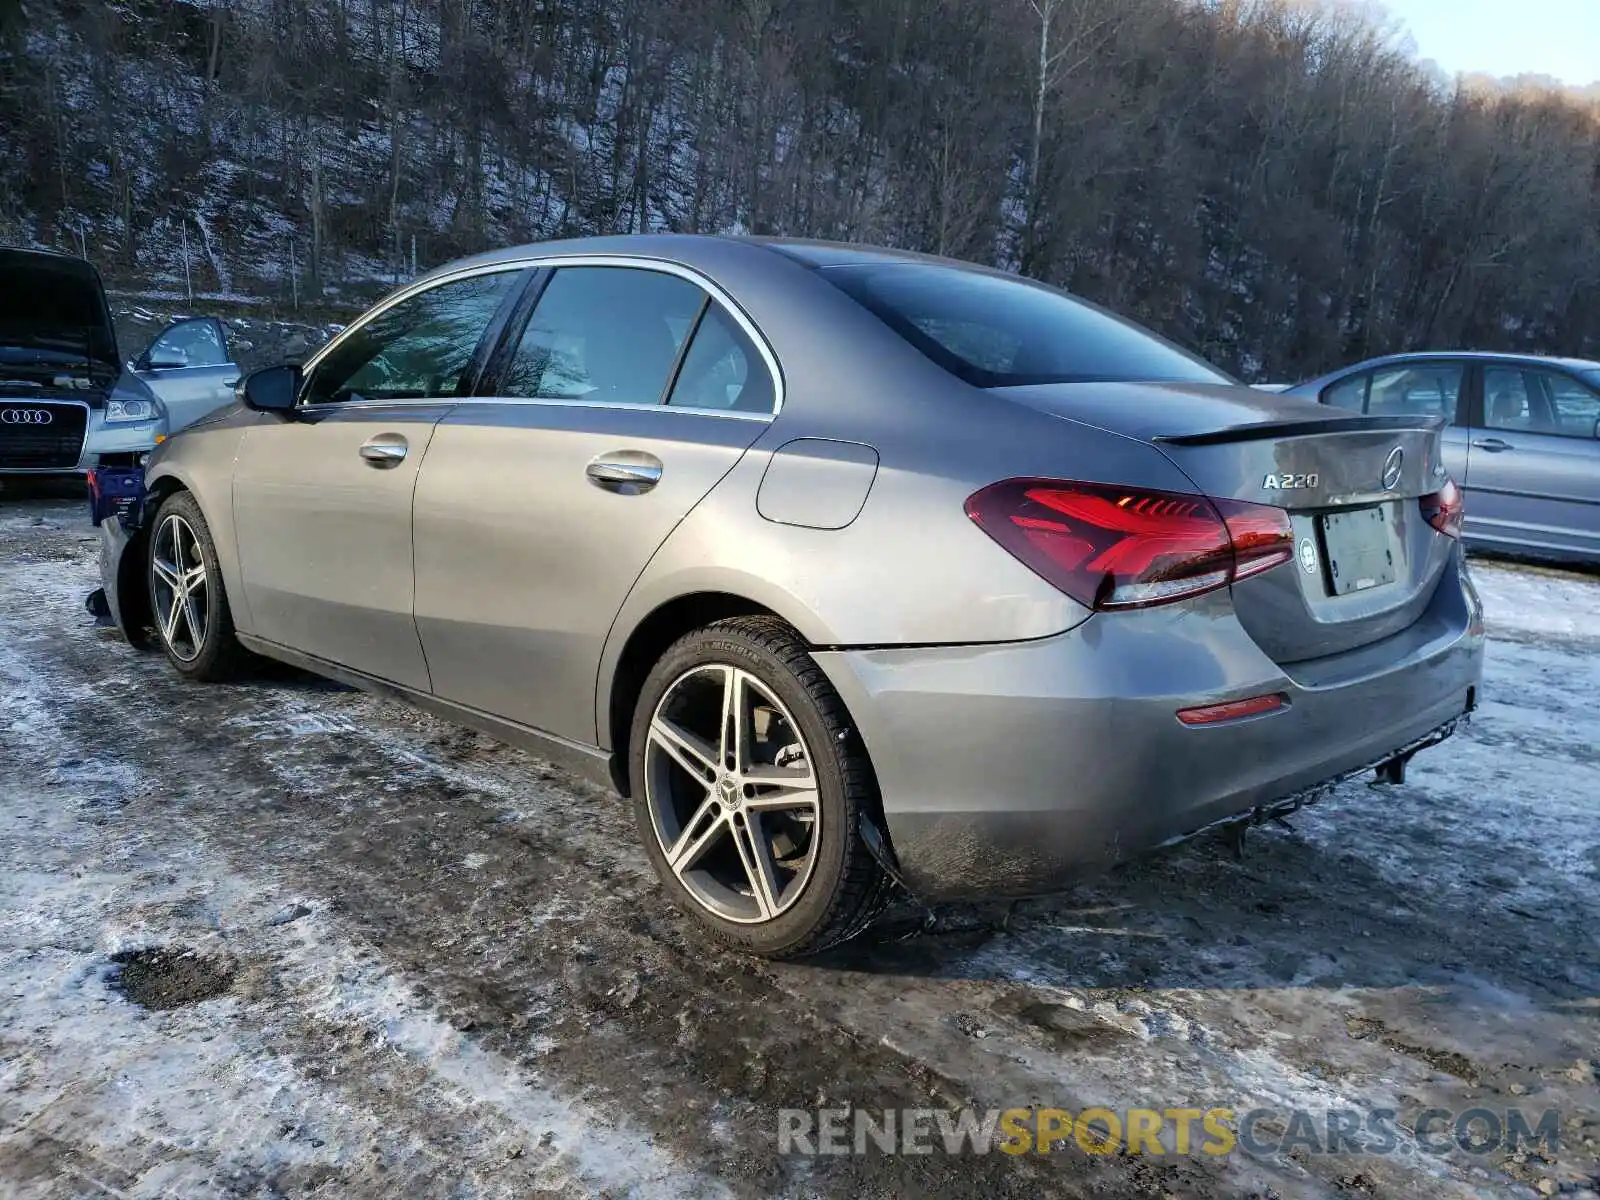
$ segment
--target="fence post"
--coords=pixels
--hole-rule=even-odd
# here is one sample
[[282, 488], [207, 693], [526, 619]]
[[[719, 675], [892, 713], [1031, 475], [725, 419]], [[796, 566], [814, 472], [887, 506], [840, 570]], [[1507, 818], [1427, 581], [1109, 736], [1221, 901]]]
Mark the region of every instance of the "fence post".
[[193, 305], [194, 297], [190, 264], [189, 246], [187, 236], [187, 219], [180, 217], [180, 228], [182, 235], [182, 251], [185, 274], [186, 289], [189, 305]]

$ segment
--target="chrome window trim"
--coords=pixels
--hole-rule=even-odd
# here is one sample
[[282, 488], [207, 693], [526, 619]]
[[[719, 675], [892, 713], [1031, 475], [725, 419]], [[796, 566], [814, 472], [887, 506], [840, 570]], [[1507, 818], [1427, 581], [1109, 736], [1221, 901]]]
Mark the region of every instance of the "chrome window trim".
[[[495, 274], [513, 274], [528, 270], [529, 263], [517, 261], [481, 265], [419, 280], [403, 287], [364, 313], [354, 322], [344, 328], [302, 365], [302, 388], [324, 359], [348, 339], [394, 307], [415, 296], [439, 286], [481, 276]], [[297, 396], [295, 407], [319, 411], [342, 409], [356, 404], [371, 405], [369, 401], [343, 401], [312, 404]], [[449, 404], [459, 402], [457, 397], [438, 397], [419, 400], [393, 400], [380, 402], [386, 404]]]
[[418, 281], [396, 292], [332, 339], [305, 363], [302, 374], [308, 380], [324, 358], [348, 338], [391, 308], [431, 288], [483, 275], [569, 267], [618, 267], [655, 271], [676, 276], [701, 288], [731, 316], [755, 346], [765, 364], [773, 385], [774, 403], [771, 413], [739, 413], [718, 409], [676, 407], [668, 403], [641, 405], [548, 398], [472, 397], [440, 397], [423, 399], [326, 402], [312, 405], [298, 400], [296, 406], [326, 412], [354, 408], [480, 403], [604, 408], [629, 411], [652, 409], [770, 423], [782, 411], [786, 398], [782, 369], [766, 338], [726, 291], [699, 271], [673, 262], [639, 256], [581, 253], [569, 255], [541, 256], [482, 264]]

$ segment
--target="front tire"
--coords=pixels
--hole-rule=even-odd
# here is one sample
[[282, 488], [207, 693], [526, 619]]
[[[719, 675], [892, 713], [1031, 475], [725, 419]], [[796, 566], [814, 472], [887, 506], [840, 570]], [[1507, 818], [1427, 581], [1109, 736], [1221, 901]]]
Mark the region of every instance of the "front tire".
[[770, 958], [791, 958], [818, 952], [863, 930], [886, 896], [887, 878], [861, 838], [860, 821], [876, 808], [877, 794], [869, 760], [837, 694], [793, 630], [773, 617], [739, 617], [692, 632], [673, 645], [649, 673], [635, 709], [628, 757], [636, 820], [656, 872], [673, 900], [715, 938], [736, 948]]
[[188, 492], [176, 492], [160, 504], [149, 541], [147, 575], [153, 622], [168, 660], [179, 673], [196, 681], [215, 682], [238, 677], [248, 654], [237, 640], [211, 532], [198, 504]]

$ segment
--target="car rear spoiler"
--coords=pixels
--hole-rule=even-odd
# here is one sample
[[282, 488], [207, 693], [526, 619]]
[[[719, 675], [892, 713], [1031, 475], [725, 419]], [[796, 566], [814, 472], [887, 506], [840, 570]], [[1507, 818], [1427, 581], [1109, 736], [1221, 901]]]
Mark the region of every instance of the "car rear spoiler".
[[1157, 435], [1152, 440], [1158, 443], [1186, 446], [1205, 446], [1290, 437], [1373, 431], [1440, 431], [1445, 425], [1444, 417], [1406, 416], [1375, 416], [1351, 414], [1321, 419], [1270, 421], [1187, 435]]

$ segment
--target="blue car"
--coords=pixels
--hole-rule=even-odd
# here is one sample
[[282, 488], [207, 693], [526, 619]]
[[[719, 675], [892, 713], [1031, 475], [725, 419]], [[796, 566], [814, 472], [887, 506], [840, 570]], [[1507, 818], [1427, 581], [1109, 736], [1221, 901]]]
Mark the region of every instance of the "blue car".
[[1370, 360], [1288, 389], [1283, 394], [1312, 398], [1348, 411], [1378, 415], [1427, 415], [1445, 419], [1444, 448], [1448, 469], [1466, 492], [1465, 540], [1474, 547], [1545, 559], [1600, 563], [1600, 362], [1499, 353], [1441, 352], [1406, 354]]

